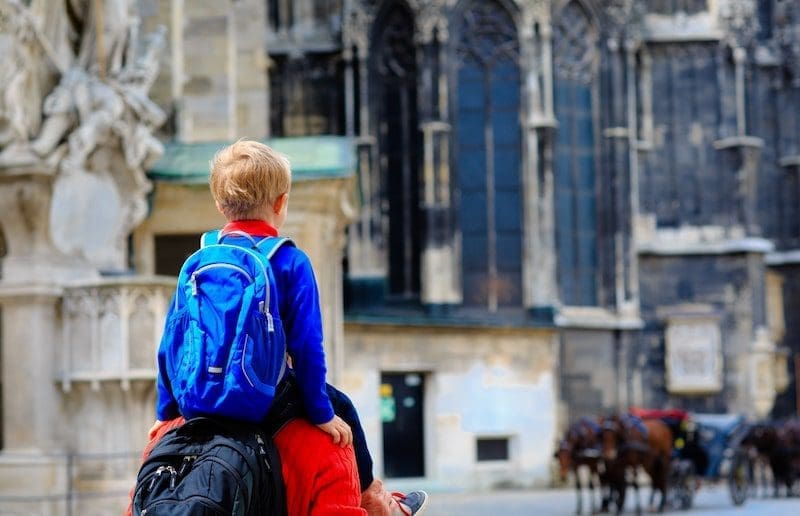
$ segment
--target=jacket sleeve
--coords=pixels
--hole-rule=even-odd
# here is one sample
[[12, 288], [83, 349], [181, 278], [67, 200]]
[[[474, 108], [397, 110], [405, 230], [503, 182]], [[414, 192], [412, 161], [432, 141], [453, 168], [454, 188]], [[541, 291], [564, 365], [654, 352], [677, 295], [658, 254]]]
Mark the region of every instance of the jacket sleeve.
[[323, 341], [322, 318], [317, 284], [310, 260], [305, 253], [295, 248], [283, 248], [291, 253], [291, 262], [283, 273], [289, 275], [282, 280], [283, 290], [281, 298], [282, 316], [289, 354], [296, 374], [304, 405], [310, 421], [315, 424], [326, 423], [333, 418], [334, 413], [326, 388], [326, 367]]
[[180, 415], [178, 405], [173, 395], [168, 374], [167, 363], [167, 354], [169, 346], [169, 341], [174, 331], [175, 319], [171, 317], [176, 309], [176, 297], [179, 293], [176, 291], [170, 304], [166, 318], [164, 330], [158, 352], [157, 360], [156, 399], [156, 419], [163, 421], [172, 420]]

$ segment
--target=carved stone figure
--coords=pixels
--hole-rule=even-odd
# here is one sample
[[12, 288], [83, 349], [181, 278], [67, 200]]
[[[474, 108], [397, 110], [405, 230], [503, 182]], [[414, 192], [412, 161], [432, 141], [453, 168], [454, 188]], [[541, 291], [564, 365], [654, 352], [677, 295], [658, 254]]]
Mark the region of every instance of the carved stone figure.
[[[144, 170], [162, 154], [164, 148], [152, 133], [165, 121], [165, 114], [148, 96], [159, 69], [158, 53], [163, 48], [165, 31], [162, 27], [139, 42], [139, 21], [133, 13], [133, 3], [129, 0], [66, 0], [45, 2], [34, 0], [27, 7], [17, 0], [0, 0], [0, 24], [10, 28], [12, 57], [0, 63], [3, 90], [0, 108], [0, 174], [9, 169], [23, 167], [55, 172], [49, 216], [52, 244], [63, 253], [89, 262], [99, 269], [116, 270], [125, 267], [125, 239], [132, 228], [139, 224], [146, 214], [145, 196], [151, 187]], [[91, 240], [81, 237], [90, 232], [95, 236]]]
[[7, 58], [0, 65], [0, 87], [2, 91], [2, 103], [0, 103], [0, 147], [4, 148], [0, 156], [0, 163], [25, 164], [35, 160], [28, 147], [29, 140], [37, 134], [40, 128], [42, 116], [42, 102], [48, 82], [48, 60], [47, 43], [29, 12], [15, 0], [8, 0], [0, 5], [5, 28], [11, 36], [11, 48]]

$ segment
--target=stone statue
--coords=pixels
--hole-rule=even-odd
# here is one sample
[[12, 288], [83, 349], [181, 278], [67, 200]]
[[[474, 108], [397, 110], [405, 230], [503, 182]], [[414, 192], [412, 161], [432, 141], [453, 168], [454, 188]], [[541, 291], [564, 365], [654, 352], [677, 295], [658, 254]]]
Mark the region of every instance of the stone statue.
[[2, 88], [2, 104], [0, 104], [0, 147], [3, 151], [0, 155], [0, 163], [23, 164], [35, 161], [28, 148], [30, 139], [39, 132], [42, 119], [42, 104], [46, 89], [51, 81], [49, 77], [49, 56], [52, 50], [29, 12], [15, 0], [7, 0], [0, 5], [7, 31], [11, 36], [9, 57], [0, 63], [0, 88]]
[[[0, 63], [0, 75], [3, 95], [0, 113], [0, 173], [13, 168], [26, 167], [52, 171], [54, 178], [49, 218], [51, 238], [59, 252], [92, 262], [100, 269], [117, 270], [125, 267], [127, 234], [146, 216], [146, 194], [152, 189], [145, 170], [163, 153], [163, 146], [153, 133], [166, 120], [163, 110], [149, 98], [149, 92], [158, 74], [160, 50], [164, 47], [165, 30], [161, 28], [141, 39], [132, 0], [61, 0], [57, 1], [33, 0], [28, 8], [16, 0], [0, 0], [0, 22], [11, 36], [12, 58]], [[82, 235], [93, 234], [91, 242]]]

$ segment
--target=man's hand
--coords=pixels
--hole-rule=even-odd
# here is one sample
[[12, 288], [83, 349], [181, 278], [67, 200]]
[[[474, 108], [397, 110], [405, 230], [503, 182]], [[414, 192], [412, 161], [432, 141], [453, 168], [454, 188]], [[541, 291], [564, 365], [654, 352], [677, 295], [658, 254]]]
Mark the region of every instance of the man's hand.
[[329, 422], [317, 425], [322, 430], [326, 433], [332, 436], [334, 444], [338, 444], [342, 447], [352, 444], [353, 439], [352, 435], [352, 431], [348, 424], [342, 420], [339, 416], [335, 415]]

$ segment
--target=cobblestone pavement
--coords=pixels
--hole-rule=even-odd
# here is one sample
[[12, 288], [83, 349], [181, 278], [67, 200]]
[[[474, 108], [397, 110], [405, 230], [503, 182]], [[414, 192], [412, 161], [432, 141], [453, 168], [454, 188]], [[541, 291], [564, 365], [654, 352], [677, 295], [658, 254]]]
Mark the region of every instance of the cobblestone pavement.
[[[488, 516], [492, 515], [513, 516], [564, 516], [574, 514], [575, 504], [574, 489], [544, 489], [524, 491], [496, 491], [480, 493], [456, 492], [438, 492], [431, 489], [431, 498], [424, 516]], [[758, 515], [781, 516], [800, 516], [800, 498], [788, 499], [755, 498], [747, 500], [744, 505], [737, 507], [732, 504], [725, 486], [703, 486], [697, 494], [693, 508], [688, 511], [669, 511], [662, 514], [669, 516], [698, 514], [704, 516], [739, 516]], [[649, 486], [640, 493], [645, 515], [649, 513], [645, 508], [649, 498]], [[635, 514], [633, 500], [629, 499], [625, 509], [625, 514]], [[391, 489], [391, 483], [386, 484]], [[629, 498], [634, 497], [630, 492]]]

